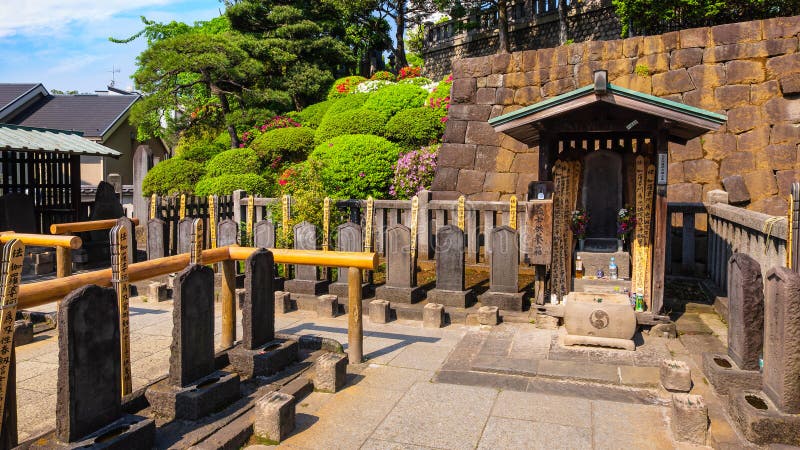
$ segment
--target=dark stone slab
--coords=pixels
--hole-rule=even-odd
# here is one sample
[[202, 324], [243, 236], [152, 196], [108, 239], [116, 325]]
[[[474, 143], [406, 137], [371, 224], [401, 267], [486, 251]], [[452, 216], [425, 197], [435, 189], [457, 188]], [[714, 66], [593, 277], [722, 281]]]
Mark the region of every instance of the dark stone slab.
[[[490, 231], [489, 242], [488, 255], [490, 266], [490, 292], [511, 293], [515, 295], [518, 291], [519, 241], [519, 235], [518, 231], [507, 226], [495, 227]], [[495, 304], [489, 306], [500, 306]]]
[[375, 293], [376, 298], [392, 302], [405, 303], [415, 303], [425, 298], [425, 291], [419, 287], [396, 287], [387, 285], [383, 285], [376, 288]]
[[753, 391], [742, 391], [732, 393], [729, 405], [730, 414], [747, 440], [759, 445], [774, 444], [800, 445], [800, 415], [783, 413], [765, 396], [761, 392]]
[[149, 450], [153, 448], [155, 443], [155, 422], [142, 416], [134, 415], [124, 415], [123, 417], [78, 441], [69, 443], [60, 442], [49, 437], [42, 439], [37, 439], [30, 448], [35, 449], [83, 449], [87, 448], [109, 450]]
[[584, 159], [583, 167], [582, 204], [591, 218], [587, 230], [587, 237], [604, 238], [616, 238], [616, 225], [617, 214], [622, 205], [622, 156], [618, 153], [606, 150], [602, 150], [588, 153]]
[[[94, 205], [89, 220], [91, 221], [112, 219], [116, 219], [125, 216], [124, 210], [113, 186], [105, 181], [101, 181], [97, 187]], [[104, 230], [101, 231], [90, 231], [91, 241], [108, 241], [108, 232]]]
[[238, 375], [222, 371], [214, 371], [197, 380], [184, 386], [179, 386], [171, 384], [169, 379], [161, 380], [147, 389], [146, 397], [156, 416], [168, 419], [178, 419], [195, 420], [214, 412], [229, 404], [240, 396], [240, 381]]
[[782, 412], [792, 414], [800, 413], [800, 274], [783, 267], [770, 269], [767, 275], [767, 286], [765, 298], [764, 339], [763, 352], [763, 391]]
[[32, 321], [20, 320], [16, 320], [14, 326], [14, 333], [13, 344], [17, 347], [28, 344], [33, 342], [34, 336], [34, 327]]
[[[328, 282], [323, 280], [310, 280], [293, 279], [284, 281], [284, 290], [294, 294], [311, 295], [318, 296], [326, 293], [328, 284]], [[308, 266], [305, 267], [310, 267], [316, 270], [316, 267]]]
[[275, 248], [275, 228], [273, 223], [268, 220], [261, 220], [256, 223], [253, 228], [254, 240], [254, 246], [261, 248]]
[[214, 371], [214, 291], [213, 284], [214, 274], [212, 268], [196, 265], [191, 265], [176, 275], [173, 294], [174, 300], [173, 319], [174, 323], [170, 358], [169, 383], [174, 386], [185, 387], [206, 376]]
[[758, 370], [763, 345], [764, 315], [764, 302], [763, 285], [760, 265], [756, 260], [744, 253], [735, 253], [728, 261], [728, 294], [729, 302], [728, 329], [728, 354], [741, 370]]
[[719, 395], [728, 395], [746, 390], [755, 390], [760, 389], [762, 381], [760, 372], [756, 370], [742, 370], [736, 366], [736, 363], [726, 355], [715, 353], [703, 353], [703, 373]]
[[[317, 242], [317, 229], [313, 224], [304, 221], [294, 226], [294, 248], [300, 250], [315, 250]], [[295, 280], [303, 280], [318, 281], [317, 267], [306, 265], [295, 265]], [[290, 288], [286, 288], [291, 292], [295, 292]], [[297, 292], [301, 294], [306, 292]]]
[[257, 376], [269, 376], [281, 371], [293, 363], [298, 360], [298, 354], [299, 346], [296, 340], [290, 340], [278, 339], [267, 343], [260, 348], [252, 349], [247, 349], [242, 346], [238, 346], [228, 352], [228, 356], [231, 364], [239, 374], [245, 378], [251, 378]]
[[[328, 293], [337, 296], [341, 303], [345, 303], [349, 298], [349, 288], [346, 276], [345, 277], [344, 282], [339, 282], [331, 283], [328, 287]], [[375, 288], [374, 286], [368, 283], [362, 283], [361, 292], [361, 299], [370, 297], [374, 294]]]
[[71, 293], [59, 306], [58, 317], [59, 343], [59, 358], [56, 415], [56, 438], [63, 442], [74, 442], [115, 421], [122, 415], [121, 402], [121, 380], [119, 310], [114, 289], [88, 285]]
[[222, 247], [232, 245], [237, 245], [239, 242], [239, 228], [237, 223], [234, 220], [226, 219], [219, 222], [217, 234], [217, 246]]
[[480, 303], [485, 306], [495, 306], [502, 310], [521, 311], [523, 310], [524, 302], [524, 293], [516, 293], [494, 292], [490, 290], [479, 297]]
[[[1, 197], [2, 213], [0, 217], [3, 230], [10, 230], [19, 233], [38, 233], [36, 222], [34, 203], [33, 199], [29, 195], [21, 193], [12, 192]], [[43, 232], [49, 232], [49, 230], [43, 230]]]
[[458, 291], [441, 289], [437, 288], [427, 292], [427, 299], [431, 302], [454, 307], [466, 308], [472, 305], [476, 301], [473, 290]]
[[[414, 271], [415, 264], [411, 259], [411, 230], [404, 225], [398, 224], [388, 228], [386, 232], [387, 239], [386, 260], [386, 286], [394, 288], [412, 288], [416, 283]], [[392, 301], [389, 297], [384, 299]]]
[[437, 230], [436, 237], [436, 289], [452, 291], [464, 291], [464, 257], [465, 239], [464, 232], [458, 227], [454, 225], [445, 225]]
[[194, 219], [186, 217], [178, 222], [177, 233], [178, 233], [177, 240], [177, 254], [190, 253], [192, 241], [192, 235], [194, 230], [193, 223]]
[[169, 231], [166, 223], [160, 219], [150, 219], [147, 223], [147, 256], [150, 260], [163, 257], [167, 254], [169, 246]]
[[274, 259], [271, 251], [260, 249], [250, 255], [245, 262], [245, 294], [244, 301], [241, 306], [242, 314], [242, 325], [243, 329], [241, 346], [245, 349], [252, 350], [260, 347], [273, 340], [275, 336], [275, 319], [273, 277]]

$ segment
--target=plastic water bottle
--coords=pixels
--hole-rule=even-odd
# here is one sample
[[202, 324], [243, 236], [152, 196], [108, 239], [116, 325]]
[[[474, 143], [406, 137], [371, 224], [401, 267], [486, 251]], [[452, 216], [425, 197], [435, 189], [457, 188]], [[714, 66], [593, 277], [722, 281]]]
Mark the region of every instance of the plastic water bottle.
[[618, 279], [618, 270], [617, 266], [615, 262], [615, 257], [612, 256], [610, 259], [609, 268], [609, 277], [614, 280]]

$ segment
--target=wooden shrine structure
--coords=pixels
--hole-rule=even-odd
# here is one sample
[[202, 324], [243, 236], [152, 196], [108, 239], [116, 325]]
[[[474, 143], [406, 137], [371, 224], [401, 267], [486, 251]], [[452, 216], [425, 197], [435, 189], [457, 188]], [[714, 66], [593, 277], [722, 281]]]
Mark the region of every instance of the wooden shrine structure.
[[[544, 197], [546, 213], [533, 212], [540, 217], [552, 216], [552, 232], [537, 237], [535, 229], [528, 232], [539, 244], [550, 248], [552, 252], [532, 251], [531, 263], [537, 267], [537, 283], [544, 284], [549, 276], [549, 292], [560, 298], [576, 288], [572, 265], [576, 243], [569, 226], [573, 209], [584, 207], [589, 215], [586, 245], [587, 256], [601, 256], [608, 265], [608, 255], [621, 257], [631, 268], [621, 267], [615, 290], [624, 285], [625, 290], [643, 293], [647, 310], [659, 313], [663, 305], [667, 223], [668, 142], [682, 143], [718, 128], [728, 119], [722, 115], [609, 84], [606, 71], [595, 71], [592, 84], [489, 120], [495, 131], [504, 133], [530, 146], [539, 146], [538, 182], [530, 183], [529, 201]], [[622, 207], [634, 208], [637, 221], [628, 251], [617, 245], [616, 215]], [[603, 288], [601, 280], [582, 287], [585, 292]], [[596, 274], [586, 273], [589, 279]]]

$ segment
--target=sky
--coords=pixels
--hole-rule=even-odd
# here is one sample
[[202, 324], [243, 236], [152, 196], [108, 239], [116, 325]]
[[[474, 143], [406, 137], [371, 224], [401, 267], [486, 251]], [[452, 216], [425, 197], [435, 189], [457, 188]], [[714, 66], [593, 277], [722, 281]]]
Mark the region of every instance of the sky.
[[143, 28], [140, 16], [161, 22], [174, 20], [190, 23], [199, 20], [208, 20], [219, 15], [224, 8], [220, 0], [0, 0], [0, 82], [40, 82], [49, 90], [92, 92], [105, 89], [112, 79], [112, 69], [120, 70], [113, 74], [117, 88], [126, 89], [133, 86], [131, 76], [136, 68], [136, 57], [146, 48], [146, 39], [141, 37], [126, 45], [109, 42], [108, 37], [127, 38]]

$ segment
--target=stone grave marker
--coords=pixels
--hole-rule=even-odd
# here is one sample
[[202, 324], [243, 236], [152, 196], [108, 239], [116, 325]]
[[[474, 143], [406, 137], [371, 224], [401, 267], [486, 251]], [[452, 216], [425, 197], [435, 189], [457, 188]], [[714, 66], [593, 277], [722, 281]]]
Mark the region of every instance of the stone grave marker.
[[388, 228], [386, 232], [387, 245], [386, 254], [386, 283], [376, 289], [376, 298], [387, 300], [391, 302], [413, 303], [425, 297], [425, 291], [416, 286], [416, 278], [414, 272], [415, 265], [412, 261], [411, 250], [411, 230], [404, 225], [398, 224]]
[[767, 272], [767, 285], [764, 308], [763, 379], [763, 390], [781, 412], [791, 414], [800, 414], [800, 325], [800, 274], [784, 267], [776, 267]]
[[214, 273], [211, 268], [199, 265], [190, 265], [176, 276], [174, 290], [173, 329], [168, 378], [153, 385], [148, 389], [146, 395], [156, 415], [170, 419], [176, 418], [194, 420], [215, 411], [237, 398], [239, 394], [239, 376], [214, 369]]
[[764, 304], [762, 274], [759, 263], [747, 254], [741, 253], [736, 253], [729, 258], [728, 269], [728, 291], [729, 303], [728, 326], [728, 355], [741, 370], [758, 370], [762, 350], [764, 327]]
[[163, 257], [167, 254], [169, 246], [169, 231], [166, 223], [160, 219], [151, 219], [147, 221], [147, 256], [149, 260], [155, 259]]
[[178, 233], [177, 240], [177, 254], [189, 253], [191, 248], [193, 228], [193, 218], [186, 217], [178, 222], [177, 233]]
[[260, 220], [254, 226], [254, 246], [260, 248], [264, 248], [268, 249], [275, 248], [275, 228], [273, 223], [269, 220]]
[[[362, 228], [358, 225], [352, 222], [347, 222], [336, 227], [337, 237], [335, 249], [342, 252], [364, 252], [363, 241]], [[342, 300], [346, 300], [349, 298], [348, 285], [348, 268], [337, 268], [337, 281], [331, 284], [329, 288], [330, 294], [335, 295]], [[369, 283], [362, 283], [362, 298], [369, 296], [370, 287]]]
[[[104, 181], [99, 182], [95, 196], [95, 202], [89, 219], [90, 221], [112, 219], [117, 219], [126, 215], [121, 203], [112, 185]], [[108, 236], [105, 230], [90, 232], [92, 241], [98, 241], [107, 242]]]
[[[2, 228], [4, 231], [9, 230], [19, 233], [38, 233], [35, 214], [35, 207], [33, 199], [29, 195], [15, 192], [11, 192], [2, 197], [3, 214], [2, 215]], [[43, 232], [49, 233], [49, 230], [43, 230]]]
[[122, 176], [117, 173], [110, 173], [107, 177], [107, 182], [113, 187], [114, 191], [121, 200], [123, 184], [122, 183]]
[[229, 358], [236, 371], [247, 378], [271, 375], [283, 369], [297, 359], [298, 346], [296, 341], [275, 338], [275, 307], [273, 281], [274, 261], [272, 253], [265, 249], [259, 249], [250, 255], [245, 262], [245, 296], [241, 306], [243, 334], [241, 344], [229, 351]]
[[130, 218], [124, 216], [117, 219], [117, 225], [125, 228], [127, 232], [129, 249], [128, 254], [128, 263], [132, 264], [136, 261], [135, 256], [137, 252], [136, 234], [135, 230], [136, 226]]
[[217, 234], [217, 247], [221, 247], [238, 244], [239, 236], [239, 230], [238, 225], [234, 220], [226, 219], [219, 222]]
[[474, 294], [471, 290], [465, 290], [465, 234], [457, 225], [446, 225], [437, 229], [436, 238], [436, 288], [428, 293], [428, 299], [432, 302], [450, 306], [465, 308], [471, 305], [474, 301]]
[[[285, 281], [285, 290], [295, 294], [320, 295], [326, 292], [327, 281], [320, 281], [318, 278], [318, 271], [316, 266], [304, 265], [295, 265], [295, 279]], [[300, 250], [316, 250], [317, 231], [316, 227], [312, 224], [304, 221], [294, 226], [294, 248]]]
[[491, 230], [489, 234], [489, 244], [488, 248], [490, 268], [490, 289], [479, 298], [482, 304], [486, 306], [496, 306], [500, 309], [522, 311], [524, 293], [520, 293], [518, 288], [519, 248], [519, 232], [507, 226], [501, 226]]
[[[114, 289], [89, 285], [72, 292], [59, 306], [58, 316], [59, 342], [59, 359], [55, 438], [62, 443], [78, 443], [75, 447], [92, 444], [110, 434], [112, 441], [103, 442], [113, 448], [150, 448], [154, 445], [155, 426], [153, 421], [140, 416], [124, 415], [121, 406], [120, 334], [117, 299]], [[57, 442], [36, 442], [41, 448], [68, 447]], [[112, 435], [121, 428], [120, 435]]]

